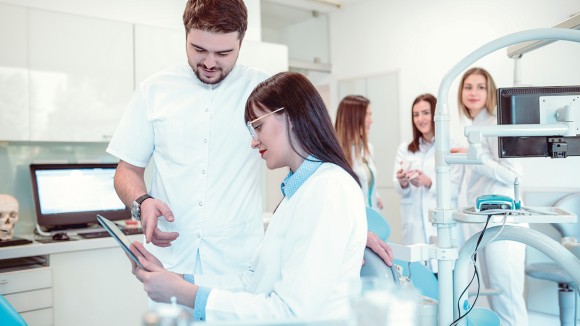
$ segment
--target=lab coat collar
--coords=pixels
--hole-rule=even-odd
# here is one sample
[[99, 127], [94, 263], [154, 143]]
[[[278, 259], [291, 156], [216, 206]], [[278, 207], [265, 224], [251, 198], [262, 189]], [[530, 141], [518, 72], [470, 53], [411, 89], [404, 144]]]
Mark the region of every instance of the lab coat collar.
[[301, 186], [320, 166], [323, 162], [310, 154], [303, 162], [297, 170], [296, 172], [290, 171], [286, 178], [284, 180], [281, 185], [281, 190], [283, 195], [289, 199], [296, 193]]

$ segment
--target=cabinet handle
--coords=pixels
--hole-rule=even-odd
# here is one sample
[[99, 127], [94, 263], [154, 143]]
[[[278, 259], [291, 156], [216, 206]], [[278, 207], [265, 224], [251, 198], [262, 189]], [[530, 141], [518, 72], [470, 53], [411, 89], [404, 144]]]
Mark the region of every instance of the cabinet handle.
[[8, 280], [4, 279], [1, 279], [0, 282], [0, 284], [8, 284]]

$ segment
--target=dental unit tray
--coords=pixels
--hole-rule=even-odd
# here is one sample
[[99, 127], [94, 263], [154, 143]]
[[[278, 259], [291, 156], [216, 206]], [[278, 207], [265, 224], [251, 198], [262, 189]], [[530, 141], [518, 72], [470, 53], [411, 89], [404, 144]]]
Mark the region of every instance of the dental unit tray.
[[507, 215], [506, 223], [573, 223], [577, 222], [577, 215], [557, 207], [523, 207], [518, 210], [494, 210], [492, 209], [479, 212], [475, 207], [469, 207], [465, 208], [461, 208], [453, 212], [452, 216], [454, 220], [460, 221], [466, 223], [486, 223], [488, 215], [492, 215], [490, 222], [502, 222], [505, 213]]

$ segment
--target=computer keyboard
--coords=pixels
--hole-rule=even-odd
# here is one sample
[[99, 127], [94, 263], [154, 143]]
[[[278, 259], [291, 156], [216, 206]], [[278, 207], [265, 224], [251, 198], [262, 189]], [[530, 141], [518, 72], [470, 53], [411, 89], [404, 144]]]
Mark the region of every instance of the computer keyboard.
[[[111, 235], [105, 230], [101, 230], [103, 231], [99, 231], [80, 233], [77, 235], [81, 237], [81, 238], [88, 239], [105, 237], [109, 237]], [[141, 228], [137, 228], [133, 227], [135, 228], [124, 228], [120, 230], [126, 235], [129, 235], [142, 234], [142, 230]]]

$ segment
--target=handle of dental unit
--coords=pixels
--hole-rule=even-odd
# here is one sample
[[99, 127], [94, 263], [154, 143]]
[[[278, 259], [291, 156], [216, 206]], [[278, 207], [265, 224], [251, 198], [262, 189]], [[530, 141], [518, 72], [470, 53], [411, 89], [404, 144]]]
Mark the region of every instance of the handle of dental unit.
[[[510, 125], [466, 128], [467, 139], [472, 142], [467, 154], [449, 154], [450, 146], [449, 134], [450, 128], [450, 117], [448, 107], [448, 95], [451, 84], [460, 74], [481, 58], [499, 49], [522, 42], [540, 40], [566, 40], [580, 43], [580, 31], [556, 28], [544, 28], [542, 29], [534, 29], [510, 34], [485, 44], [481, 47], [468, 55], [449, 70], [443, 78], [440, 85], [434, 120], [437, 137], [435, 141], [436, 152], [435, 157], [436, 163], [437, 205], [430, 218], [437, 228], [439, 250], [457, 253], [457, 248], [453, 247], [451, 236], [451, 226], [457, 222], [453, 220], [451, 201], [450, 163], [464, 163], [468, 164], [481, 163], [483, 158], [479, 151], [481, 139], [487, 136], [510, 136], [551, 135], [569, 135], [572, 131], [571, 124], [567, 122], [544, 126], [538, 125]], [[451, 254], [439, 258], [438, 262], [439, 272], [439, 325], [449, 325], [453, 320], [453, 269], [457, 255]]]

